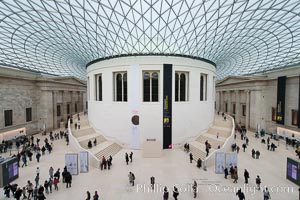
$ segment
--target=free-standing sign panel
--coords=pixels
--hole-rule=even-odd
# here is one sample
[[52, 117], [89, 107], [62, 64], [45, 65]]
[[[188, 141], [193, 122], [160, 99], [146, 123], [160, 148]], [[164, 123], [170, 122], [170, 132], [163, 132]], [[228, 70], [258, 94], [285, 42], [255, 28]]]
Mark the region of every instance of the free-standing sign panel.
[[[225, 163], [227, 168], [230, 169], [231, 166], [235, 167], [236, 165], [237, 167], [238, 159], [237, 161], [238, 156], [237, 158], [237, 153], [226, 153], [226, 163]], [[229, 169], [228, 171], [230, 171]]]
[[0, 183], [0, 188], [3, 187], [8, 184], [15, 180], [19, 177], [19, 172], [18, 161], [16, 157], [14, 157], [6, 160], [0, 163], [0, 178], [1, 176]]
[[68, 171], [73, 175], [78, 175], [78, 154], [74, 153], [67, 153], [69, 154], [65, 154], [65, 166], [66, 166]]
[[224, 172], [223, 168], [225, 165], [225, 153], [223, 152], [216, 152], [215, 157], [215, 173], [220, 174], [222, 174]]
[[300, 186], [300, 163], [297, 161], [293, 159], [289, 158], [287, 158], [286, 178], [299, 186]]
[[88, 156], [88, 152], [84, 151], [79, 153], [80, 165], [80, 173], [87, 173], [89, 169], [89, 163]]

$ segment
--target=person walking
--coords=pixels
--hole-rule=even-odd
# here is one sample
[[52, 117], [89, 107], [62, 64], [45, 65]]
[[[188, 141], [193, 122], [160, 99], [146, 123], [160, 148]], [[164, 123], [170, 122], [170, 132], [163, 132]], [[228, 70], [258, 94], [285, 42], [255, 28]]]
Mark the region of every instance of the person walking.
[[49, 174], [50, 178], [53, 178], [54, 172], [54, 170], [52, 166], [49, 168]]
[[263, 192], [264, 200], [268, 200], [271, 199], [270, 192], [269, 193], [267, 186], [264, 191], [263, 189]]
[[256, 182], [256, 183], [258, 190], [260, 190], [261, 178], [258, 176], [257, 175]]
[[58, 186], [59, 180], [56, 176], [53, 181], [55, 191], [56, 190], [58, 190]]
[[174, 200], [177, 200], [177, 198], [179, 195], [178, 189], [174, 186], [173, 190], [173, 194]]
[[33, 185], [28, 179], [26, 189], [27, 189], [28, 195], [28, 199], [32, 198], [30, 197], [33, 196]]
[[35, 178], [35, 180], [36, 188], [39, 184], [39, 174], [37, 174]]
[[255, 159], [255, 154], [256, 152], [253, 148], [252, 150], [252, 158]]
[[152, 190], [154, 190], [155, 178], [153, 175], [151, 178], [150, 176], [150, 182]]
[[52, 178], [49, 178], [48, 184], [49, 186], [50, 193], [52, 193], [52, 188], [53, 182]]
[[243, 149], [243, 151], [244, 153], [247, 146], [246, 143], [243, 143], [242, 147]]
[[246, 168], [244, 172], [245, 184], [248, 184], [248, 180], [250, 177], [249, 176], [249, 172], [247, 170]]
[[245, 200], [245, 196], [243, 192], [241, 191], [241, 187], [236, 194], [238, 196], [239, 200]]
[[134, 186], [134, 182], [135, 178], [134, 174], [131, 172], [129, 172], [129, 176], [128, 174], [130, 185], [131, 183], [133, 187]]
[[229, 173], [228, 172], [228, 168], [226, 167], [224, 168], [222, 169], [224, 169], [224, 173], [225, 177], [224, 177], [226, 180]]

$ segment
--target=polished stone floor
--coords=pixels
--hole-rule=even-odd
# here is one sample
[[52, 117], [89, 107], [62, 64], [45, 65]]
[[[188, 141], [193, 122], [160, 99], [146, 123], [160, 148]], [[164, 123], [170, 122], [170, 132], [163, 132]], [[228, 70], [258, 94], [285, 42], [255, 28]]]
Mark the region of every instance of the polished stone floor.
[[[122, 149], [113, 159], [113, 166], [111, 170], [102, 171], [92, 167], [88, 173], [82, 173], [73, 176], [72, 188], [67, 189], [63, 183], [59, 183], [59, 190], [52, 193], [46, 196], [48, 200], [62, 200], [66, 199], [79, 200], [85, 200], [85, 191], [89, 190], [92, 194], [97, 189], [101, 199], [118, 200], [132, 200], [136, 199], [151, 200], [162, 199], [162, 190], [165, 185], [170, 189], [175, 185], [179, 188], [180, 195], [178, 199], [193, 199], [190, 185], [195, 179], [198, 183], [198, 189], [199, 191], [197, 199], [205, 199], [210, 200], [219, 199], [230, 200], [238, 199], [235, 194], [237, 189], [241, 187], [245, 190], [245, 195], [247, 200], [256, 200], [263, 199], [263, 193], [254, 189], [255, 185], [255, 177], [260, 174], [262, 181], [262, 185], [266, 185], [271, 191], [271, 197], [275, 200], [298, 200], [298, 187], [294, 184], [286, 179], [286, 156], [297, 159], [292, 148], [286, 149], [285, 145], [282, 141], [275, 152], [267, 151], [266, 146], [260, 143], [260, 139], [253, 138], [253, 133], [247, 133], [250, 140], [249, 147], [244, 154], [241, 148], [238, 158], [239, 179], [237, 185], [230, 179], [225, 180], [222, 174], [214, 174], [214, 167], [209, 167], [207, 171], [196, 168], [195, 163], [190, 164], [188, 155], [179, 149], [165, 150], [163, 158], [147, 159], [141, 157], [141, 151], [133, 151], [134, 155], [133, 162], [127, 166], [124, 159], [125, 152], [130, 152], [131, 150]], [[64, 157], [65, 153], [71, 153], [72, 149], [66, 145], [64, 140], [58, 140], [54, 142], [54, 151], [49, 155], [42, 156], [41, 161], [38, 165], [35, 160], [26, 167], [20, 169], [20, 177], [14, 182], [25, 187], [27, 180], [34, 181], [37, 165], [41, 170], [41, 182], [48, 178], [48, 170], [51, 165], [55, 169], [64, 167]], [[261, 155], [260, 160], [252, 159], [251, 154], [252, 148], [261, 150]], [[134, 187], [130, 186], [128, 179], [128, 174], [130, 171], [134, 173], [136, 178], [136, 184]], [[249, 184], [244, 186], [244, 180], [243, 173], [244, 169], [248, 169], [250, 176]], [[156, 177], [156, 182], [155, 191], [150, 190], [150, 176]], [[244, 142], [238, 137], [236, 141], [240, 146]], [[1, 188], [0, 195], [0, 199], [5, 199]], [[43, 142], [44, 136], [40, 136]]]

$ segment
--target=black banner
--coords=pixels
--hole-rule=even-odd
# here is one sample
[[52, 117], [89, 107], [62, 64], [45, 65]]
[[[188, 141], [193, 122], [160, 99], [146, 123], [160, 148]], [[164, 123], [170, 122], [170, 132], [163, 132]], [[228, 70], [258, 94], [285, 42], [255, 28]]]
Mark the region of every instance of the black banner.
[[299, 90], [298, 103], [298, 128], [300, 128], [300, 75], [299, 77]]
[[172, 64], [164, 64], [163, 67], [163, 148], [166, 149], [171, 149], [172, 147]]
[[277, 112], [276, 121], [279, 125], [280, 124], [284, 125], [285, 107], [285, 99], [286, 81], [286, 76], [281, 76], [283, 77], [278, 77], [277, 92]]

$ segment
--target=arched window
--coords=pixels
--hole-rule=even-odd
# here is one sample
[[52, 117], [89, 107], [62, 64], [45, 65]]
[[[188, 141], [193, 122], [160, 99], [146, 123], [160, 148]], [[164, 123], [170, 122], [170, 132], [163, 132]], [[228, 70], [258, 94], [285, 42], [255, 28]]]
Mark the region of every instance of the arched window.
[[116, 77], [116, 101], [122, 101], [122, 74], [117, 74]]
[[200, 74], [200, 101], [206, 101], [207, 99], [207, 74]]
[[125, 72], [118, 72], [114, 73], [114, 101], [127, 101], [127, 73]]
[[143, 78], [144, 85], [143, 96], [144, 102], [150, 102], [150, 74], [149, 72], [145, 72]]
[[180, 101], [186, 101], [186, 75], [183, 73], [181, 73], [180, 76]]
[[188, 72], [176, 72], [175, 75], [175, 101], [188, 101]]
[[175, 73], [175, 101], [178, 101], [179, 97], [178, 99], [179, 95], [179, 77], [178, 73]]
[[102, 74], [96, 74], [95, 77], [95, 100], [98, 101], [102, 101]]
[[123, 76], [123, 101], [127, 101], [127, 73], [124, 73]]
[[154, 102], [158, 102], [158, 97], [159, 85], [158, 80], [159, 82], [159, 77], [157, 72], [153, 72], [155, 73], [152, 73], [152, 85], [151, 83], [152, 89], [152, 101]]
[[144, 72], [143, 73], [143, 101], [146, 102], [158, 102], [159, 96], [158, 91], [159, 93], [159, 74], [158, 72], [150, 71], [146, 71]]

